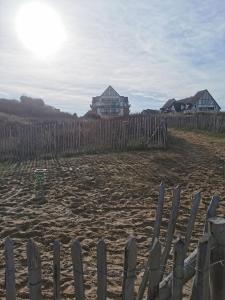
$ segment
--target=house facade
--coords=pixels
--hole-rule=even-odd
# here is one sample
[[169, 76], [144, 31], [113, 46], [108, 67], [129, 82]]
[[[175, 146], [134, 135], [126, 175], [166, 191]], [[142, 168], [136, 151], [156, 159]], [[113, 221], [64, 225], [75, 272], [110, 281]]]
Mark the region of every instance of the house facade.
[[124, 116], [128, 116], [129, 114], [129, 110], [130, 106], [129, 104], [128, 97], [120, 96], [110, 85], [103, 93], [102, 95], [98, 96], [92, 98], [92, 103], [90, 106], [92, 111], [102, 117], [109, 117]]
[[219, 105], [209, 92], [208, 90], [203, 90], [198, 92], [193, 96], [179, 100], [171, 99], [166, 102], [160, 110], [163, 112], [219, 112], [221, 108], [220, 107]]

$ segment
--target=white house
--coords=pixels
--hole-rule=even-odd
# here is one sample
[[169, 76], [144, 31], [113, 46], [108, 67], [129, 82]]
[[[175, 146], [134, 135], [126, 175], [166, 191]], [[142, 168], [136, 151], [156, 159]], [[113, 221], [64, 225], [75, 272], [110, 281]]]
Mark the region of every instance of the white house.
[[90, 107], [91, 107], [92, 111], [102, 117], [110, 117], [121, 116], [125, 116], [129, 115], [129, 108], [130, 106], [128, 101], [128, 97], [120, 96], [110, 85], [103, 93], [102, 95], [98, 96], [92, 98], [92, 103]]

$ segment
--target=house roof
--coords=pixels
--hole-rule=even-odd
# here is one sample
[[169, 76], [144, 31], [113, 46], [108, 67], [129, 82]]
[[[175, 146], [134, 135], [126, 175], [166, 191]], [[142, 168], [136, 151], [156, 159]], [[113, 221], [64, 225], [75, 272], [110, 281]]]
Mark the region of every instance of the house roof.
[[165, 110], [171, 107], [175, 102], [177, 103], [186, 104], [190, 104], [194, 105], [203, 95], [206, 91], [208, 93], [219, 107], [220, 109], [220, 107], [216, 101], [208, 91], [207, 89], [199, 91], [193, 96], [178, 100], [173, 99], [169, 99], [163, 106], [161, 109], [161, 110]]
[[111, 97], [111, 96], [115, 97], [119, 97], [120, 96], [115, 90], [112, 86], [108, 86], [106, 90], [102, 93], [101, 97], [104, 97], [102, 96], [107, 97]]
[[218, 106], [221, 110], [221, 108], [216, 101], [212, 96], [207, 89], [199, 91], [194, 95], [194, 96], [182, 99], [177, 101], [179, 103], [186, 104], [190, 104], [194, 105], [203, 95], [206, 91], [209, 94]]
[[194, 96], [189, 97], [179, 100], [177, 100], [178, 103], [187, 104], [195, 104], [201, 97], [205, 92], [206, 92], [210, 93], [206, 90], [200, 90], [202, 91], [198, 91]]
[[173, 105], [174, 101], [175, 103], [176, 101], [173, 97], [173, 99], [166, 100], [168, 101], [161, 107], [161, 110], [165, 110], [169, 108]]
[[90, 110], [82, 116], [81, 119], [101, 119], [101, 117], [95, 112], [91, 110]]

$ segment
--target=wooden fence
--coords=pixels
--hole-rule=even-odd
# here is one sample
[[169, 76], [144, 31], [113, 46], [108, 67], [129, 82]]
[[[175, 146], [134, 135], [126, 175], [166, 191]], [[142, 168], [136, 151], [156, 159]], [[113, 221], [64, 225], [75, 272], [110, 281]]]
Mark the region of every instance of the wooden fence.
[[[136, 241], [134, 237], [130, 237], [126, 245], [124, 252], [124, 262], [122, 292], [122, 299], [129, 300], [140, 300], [144, 299], [151, 300], [164, 300], [168, 299], [179, 300], [183, 297], [183, 287], [188, 281], [192, 280], [193, 284], [190, 296], [192, 300], [220, 300], [225, 299], [225, 268], [224, 264], [225, 258], [225, 219], [216, 217], [216, 211], [219, 204], [219, 199], [216, 195], [212, 199], [206, 214], [203, 236], [200, 240], [197, 249], [187, 257], [188, 250], [190, 243], [196, 217], [201, 198], [200, 193], [194, 195], [190, 211], [190, 216], [183, 239], [178, 236], [174, 243], [173, 240], [180, 204], [180, 187], [175, 188], [172, 203], [171, 212], [168, 224], [167, 232], [164, 244], [160, 243], [160, 231], [163, 213], [165, 189], [164, 184], [161, 184], [159, 194], [151, 245], [150, 246], [149, 256], [144, 268], [142, 279], [137, 294], [135, 291], [135, 283], [137, 270], [136, 259], [138, 254]], [[41, 262], [39, 248], [33, 240], [29, 240], [27, 246], [27, 257], [28, 277], [29, 299], [35, 300], [41, 299], [42, 293], [42, 281]], [[71, 252], [71, 260], [73, 265], [74, 283], [74, 295], [77, 300], [85, 300], [84, 269], [82, 258], [82, 249], [80, 241], [76, 240], [72, 243]], [[97, 245], [97, 259], [96, 263], [97, 283], [97, 288], [96, 299], [101, 300], [106, 300], [108, 288], [107, 283], [107, 246], [103, 239]], [[5, 277], [6, 299], [11, 300], [16, 299], [16, 283], [15, 265], [13, 253], [13, 241], [8, 238], [5, 241]], [[52, 299], [60, 299], [60, 245], [59, 241], [55, 241], [53, 245], [53, 274]], [[165, 268], [168, 263], [172, 245], [174, 245], [173, 268], [172, 272], [165, 277]]]
[[225, 133], [225, 113], [208, 113], [203, 114], [199, 113], [200, 114], [197, 113], [188, 115], [184, 114], [180, 114], [170, 115], [165, 116], [167, 120], [168, 126], [169, 127], [188, 129], [195, 129], [211, 131], [217, 133]]
[[0, 129], [0, 159], [6, 159], [15, 158], [20, 160], [26, 158], [39, 158], [49, 156], [56, 156], [80, 153], [108, 151], [121, 151], [129, 149], [134, 149], [138, 147], [149, 147], [153, 146], [162, 147], [166, 147], [167, 135], [167, 127], [165, 122], [161, 117], [155, 116], [141, 116], [133, 116], [135, 117], [96, 120], [92, 121], [84, 120], [78, 120], [59, 123], [46, 123], [26, 125], [2, 126]]

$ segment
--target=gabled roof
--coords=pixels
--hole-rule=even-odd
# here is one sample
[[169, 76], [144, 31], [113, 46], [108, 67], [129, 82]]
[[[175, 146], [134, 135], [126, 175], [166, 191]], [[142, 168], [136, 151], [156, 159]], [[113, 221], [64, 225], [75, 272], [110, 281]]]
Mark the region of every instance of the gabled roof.
[[108, 87], [103, 93], [101, 96], [102, 98], [102, 96], [107, 97], [111, 97], [111, 96], [115, 97], [119, 97], [120, 95], [114, 90], [112, 86], [108, 86]]
[[200, 90], [202, 91], [198, 91], [194, 96], [189, 97], [179, 100], [177, 100], [178, 103], [187, 104], [195, 104], [202, 96], [205, 92], [208, 92], [209, 94], [208, 90]]
[[201, 97], [202, 97], [205, 92], [206, 92], [210, 95], [214, 102], [218, 105], [219, 109], [221, 109], [221, 108], [216, 101], [212, 96], [207, 89], [199, 91], [194, 95], [194, 96], [182, 99], [177, 101], [178, 103], [187, 104], [192, 104], [192, 105], [196, 104]]
[[175, 102], [177, 101], [174, 99], [169, 99], [161, 108], [161, 110], [165, 110], [171, 107], [174, 103]]

